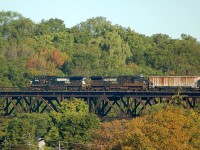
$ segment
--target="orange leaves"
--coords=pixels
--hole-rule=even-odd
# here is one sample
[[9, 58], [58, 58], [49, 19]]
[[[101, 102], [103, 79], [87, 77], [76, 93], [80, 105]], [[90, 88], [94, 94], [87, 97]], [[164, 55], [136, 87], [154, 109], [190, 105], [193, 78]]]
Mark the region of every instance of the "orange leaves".
[[102, 123], [101, 128], [101, 129], [96, 131], [94, 134], [94, 144], [101, 145], [102, 145], [103, 149], [111, 149], [117, 142], [118, 141], [122, 140], [124, 132], [125, 128], [124, 130], [124, 125], [126, 122], [126, 120], [120, 120], [122, 121], [117, 120], [115, 121]]
[[65, 61], [69, 58], [66, 54], [59, 51], [55, 49], [54, 49], [51, 55], [52, 61], [60, 67], [64, 64]]
[[33, 60], [32, 58], [28, 60], [27, 65], [28, 68], [31, 68], [35, 66], [35, 63], [34, 58]]
[[64, 60], [61, 59], [61, 55], [57, 50], [53, 50], [52, 55], [52, 61], [56, 63], [59, 67], [63, 65], [64, 61]]
[[27, 62], [27, 67], [32, 75], [61, 75], [62, 73], [59, 69], [64, 63], [66, 61], [70, 58], [69, 57], [66, 53], [63, 53], [57, 50], [56, 49], [52, 50], [41, 49], [33, 54], [32, 55]]
[[150, 114], [143, 117], [138, 118], [127, 121], [118, 121], [103, 123], [101, 129], [97, 131], [94, 137], [96, 142], [100, 143], [104, 143], [104, 147], [112, 149], [200, 149], [200, 129], [199, 131], [200, 123], [200, 116], [196, 113], [194, 111], [181, 109], [176, 107], [171, 106], [161, 110], [156, 113]]

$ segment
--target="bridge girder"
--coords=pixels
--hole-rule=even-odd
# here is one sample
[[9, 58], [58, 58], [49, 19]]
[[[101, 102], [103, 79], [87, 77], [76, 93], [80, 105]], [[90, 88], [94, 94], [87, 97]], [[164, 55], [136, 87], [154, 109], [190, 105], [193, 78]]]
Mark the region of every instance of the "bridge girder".
[[200, 101], [200, 93], [181, 93], [182, 98], [181, 102], [173, 98], [176, 93], [170, 92], [108, 92], [104, 91], [98, 92], [87, 92], [89, 91], [81, 92], [47, 92], [0, 92], [0, 103], [1, 107], [0, 107], [2, 115], [12, 115], [18, 113], [31, 113], [35, 112], [40, 113], [53, 111], [57, 111], [57, 107], [61, 101], [68, 100], [72, 99], [74, 97], [83, 99], [89, 106], [89, 111], [94, 113], [101, 117], [135, 117], [142, 111], [147, 108], [152, 106], [152, 105], [165, 102], [169, 103], [174, 104], [178, 103], [184, 107], [188, 108], [192, 108], [196, 106]]

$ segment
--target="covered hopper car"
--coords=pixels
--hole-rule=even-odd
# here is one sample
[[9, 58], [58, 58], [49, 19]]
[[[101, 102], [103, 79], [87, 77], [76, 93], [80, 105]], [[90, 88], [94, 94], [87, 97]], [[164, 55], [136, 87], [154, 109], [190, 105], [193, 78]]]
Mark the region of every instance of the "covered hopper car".
[[149, 89], [160, 90], [158, 91], [165, 90], [173, 90], [179, 88], [181, 88], [183, 90], [188, 90], [186, 91], [192, 90], [199, 89], [200, 85], [200, 77], [198, 76], [150, 76], [149, 79]]

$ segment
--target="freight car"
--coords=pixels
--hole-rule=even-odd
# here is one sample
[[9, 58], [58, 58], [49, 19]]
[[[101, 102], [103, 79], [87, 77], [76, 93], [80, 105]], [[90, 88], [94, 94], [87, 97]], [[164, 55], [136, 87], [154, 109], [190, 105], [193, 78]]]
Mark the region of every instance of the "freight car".
[[176, 89], [181, 88], [181, 90], [190, 91], [199, 90], [200, 86], [200, 77], [198, 76], [150, 76], [149, 79], [149, 89], [151, 89], [159, 91], [175, 90]]

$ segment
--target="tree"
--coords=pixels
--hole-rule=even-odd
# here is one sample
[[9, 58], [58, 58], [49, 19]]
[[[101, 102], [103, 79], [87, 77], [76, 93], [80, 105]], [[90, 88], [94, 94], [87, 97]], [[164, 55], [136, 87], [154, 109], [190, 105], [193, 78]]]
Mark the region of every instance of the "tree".
[[27, 68], [28, 68], [30, 73], [32, 76], [37, 75], [61, 75], [63, 74], [61, 70], [60, 69], [61, 67], [64, 63], [66, 61], [70, 58], [69, 57], [66, 53], [62, 52], [60, 52], [56, 49], [52, 50], [42, 49], [32, 55], [29, 59], [27, 63]]
[[51, 60], [59, 67], [61, 67], [64, 63], [65, 61], [69, 59], [69, 56], [65, 53], [60, 52], [56, 49], [55, 48], [52, 52], [51, 57], [52, 59]]
[[102, 123], [101, 128], [97, 131], [95, 133], [93, 137], [95, 143], [104, 143], [104, 148], [107, 149], [199, 149], [200, 133], [199, 129], [200, 125], [200, 118], [198, 114], [192, 110], [185, 110], [182, 108], [170, 106], [166, 106], [162, 109], [158, 109], [151, 114], [150, 114], [127, 121], [118, 121]]
[[0, 25], [3, 25], [8, 24], [14, 20], [17, 20], [24, 17], [19, 13], [12, 11], [0, 11]]
[[75, 43], [86, 44], [89, 40], [97, 38], [101, 36], [105, 35], [106, 32], [113, 31], [113, 25], [112, 27], [111, 22], [107, 21], [106, 18], [102, 17], [95, 17], [97, 18], [92, 18], [87, 20], [87, 21], [81, 23], [71, 28], [71, 32], [74, 36]]
[[63, 20], [55, 18], [56, 19], [51, 18], [51, 19], [44, 21], [46, 20], [42, 20], [41, 23], [38, 24], [37, 27], [36, 35], [48, 35], [53, 33], [53, 34], [61, 32], [65, 32], [66, 30], [66, 28]]
[[88, 107], [83, 100], [78, 99], [74, 99], [70, 101], [66, 101], [62, 102], [60, 107], [58, 107], [58, 112], [52, 112], [51, 114], [51, 118], [54, 125], [54, 128], [52, 125], [52, 127], [45, 138], [48, 139], [47, 142], [48, 145], [51, 146], [51, 141], [55, 140], [59, 140], [64, 142], [66, 148], [68, 144], [70, 147], [74, 147], [69, 143], [86, 143], [91, 140], [90, 133], [89, 135], [89, 130], [92, 129], [98, 128], [99, 124], [100, 123], [98, 118], [94, 114], [90, 114], [88, 111]]
[[37, 144], [38, 138], [43, 137], [46, 135], [50, 127], [50, 122], [48, 114], [36, 114], [32, 113], [34, 114], [22, 114], [17, 117], [14, 118], [9, 121], [7, 127], [7, 134], [6, 138], [7, 142], [3, 145], [6, 146], [12, 145], [15, 149], [24, 149], [22, 148], [29, 149], [35, 149], [36, 146], [37, 148]]

